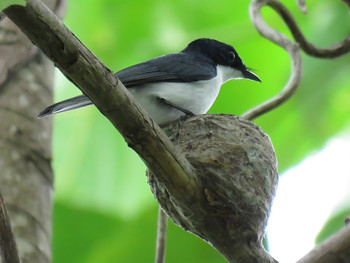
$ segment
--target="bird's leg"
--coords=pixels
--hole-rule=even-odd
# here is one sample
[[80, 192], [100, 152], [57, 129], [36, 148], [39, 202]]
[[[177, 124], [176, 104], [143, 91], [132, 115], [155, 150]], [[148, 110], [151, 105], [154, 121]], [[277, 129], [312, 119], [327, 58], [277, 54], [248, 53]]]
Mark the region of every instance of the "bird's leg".
[[184, 113], [188, 116], [194, 116], [195, 114], [188, 110], [181, 107], [170, 102], [163, 98], [159, 97], [157, 97], [157, 99], [159, 102], [174, 108], [178, 110], [183, 112]]

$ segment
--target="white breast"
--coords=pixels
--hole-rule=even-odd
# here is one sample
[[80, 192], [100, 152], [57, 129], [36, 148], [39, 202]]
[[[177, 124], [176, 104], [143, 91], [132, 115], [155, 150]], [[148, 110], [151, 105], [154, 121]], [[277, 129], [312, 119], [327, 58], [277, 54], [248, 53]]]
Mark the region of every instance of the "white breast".
[[228, 80], [234, 78], [239, 78], [241, 75], [230, 68], [218, 66], [217, 71], [217, 76], [213, 79], [194, 82], [184, 83], [166, 82], [152, 83], [128, 89], [135, 98], [145, 109], [156, 122], [160, 125], [177, 119], [185, 114], [177, 109], [161, 104], [157, 101], [157, 97], [163, 98], [172, 103], [185, 109], [190, 111], [195, 114], [203, 114], [207, 112], [213, 104], [219, 93], [222, 84]]

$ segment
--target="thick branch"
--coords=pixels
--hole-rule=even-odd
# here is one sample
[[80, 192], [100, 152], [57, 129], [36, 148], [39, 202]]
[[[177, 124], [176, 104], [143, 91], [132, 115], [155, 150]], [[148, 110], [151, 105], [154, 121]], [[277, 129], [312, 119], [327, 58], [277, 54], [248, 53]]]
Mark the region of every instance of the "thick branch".
[[5, 14], [51, 59], [60, 70], [92, 100], [97, 107], [113, 124], [124, 137], [127, 142], [142, 158], [151, 171], [156, 171], [157, 176], [167, 185], [169, 191], [175, 196], [186, 196], [190, 205], [192, 198], [198, 195], [192, 175], [192, 167], [184, 157], [177, 152], [167, 137], [148, 115], [142, 109], [112, 72], [87, 49], [40, 0], [27, 0], [27, 6], [12, 6], [4, 10]]
[[322, 263], [330, 263], [349, 262], [350, 256], [350, 225], [346, 225], [346, 226], [312, 250], [305, 256], [296, 263], [315, 263], [313, 262]]

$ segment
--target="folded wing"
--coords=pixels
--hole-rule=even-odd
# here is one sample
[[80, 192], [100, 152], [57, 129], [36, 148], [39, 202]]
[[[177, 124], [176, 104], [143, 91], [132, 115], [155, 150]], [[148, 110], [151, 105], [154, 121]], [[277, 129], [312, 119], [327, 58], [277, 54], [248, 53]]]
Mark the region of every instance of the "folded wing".
[[[190, 57], [188, 54], [180, 52], [180, 53], [169, 54], [146, 61], [127, 68], [115, 73], [119, 80], [128, 88], [141, 86], [145, 84], [157, 82], [192, 82], [200, 80], [207, 80], [216, 76], [216, 67], [206, 61], [198, 61], [194, 62], [193, 57]], [[39, 118], [53, 114], [71, 110], [87, 106], [93, 104], [89, 98], [84, 95], [80, 95], [49, 106], [38, 115]]]

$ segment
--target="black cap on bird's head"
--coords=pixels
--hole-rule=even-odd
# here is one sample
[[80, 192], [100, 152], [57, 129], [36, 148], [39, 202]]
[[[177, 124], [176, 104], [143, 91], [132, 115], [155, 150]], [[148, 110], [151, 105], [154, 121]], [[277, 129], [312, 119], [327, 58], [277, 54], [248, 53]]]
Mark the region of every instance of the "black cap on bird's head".
[[241, 72], [241, 78], [243, 78], [261, 82], [260, 78], [246, 67], [242, 60], [239, 56], [235, 49], [231, 46], [213, 39], [205, 38], [201, 38], [193, 41], [183, 50], [183, 52], [194, 53], [209, 60], [216, 65], [227, 66], [232, 68]]

